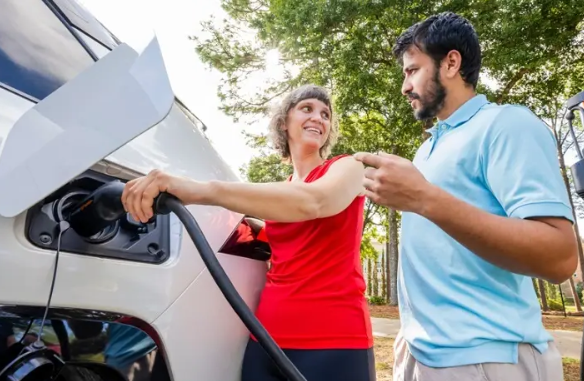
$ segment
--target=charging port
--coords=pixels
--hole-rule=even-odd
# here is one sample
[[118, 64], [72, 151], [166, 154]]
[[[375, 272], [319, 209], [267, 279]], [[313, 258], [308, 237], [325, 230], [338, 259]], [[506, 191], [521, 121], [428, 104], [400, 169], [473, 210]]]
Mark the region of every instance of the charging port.
[[[170, 251], [170, 215], [157, 215], [146, 223], [133, 220], [129, 214], [124, 214], [123, 218], [113, 221], [95, 234], [88, 236], [82, 236], [70, 228], [61, 236], [61, 251], [77, 254], [119, 259], [156, 264], [162, 263], [168, 258]], [[63, 220], [73, 206], [77, 204], [97, 189], [106, 184], [120, 179], [92, 171], [87, 171], [33, 207], [29, 209], [26, 219], [26, 237], [34, 245], [40, 248], [56, 250], [57, 246], [58, 223]]]

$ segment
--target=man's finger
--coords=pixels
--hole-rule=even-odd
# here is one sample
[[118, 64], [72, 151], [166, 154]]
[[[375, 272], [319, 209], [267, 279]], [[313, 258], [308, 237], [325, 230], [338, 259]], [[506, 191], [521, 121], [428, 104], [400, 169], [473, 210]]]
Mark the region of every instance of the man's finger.
[[374, 179], [377, 171], [377, 169], [372, 167], [366, 167], [364, 173], [364, 177], [368, 179]]
[[368, 191], [373, 192], [375, 187], [375, 181], [366, 178], [364, 179], [363, 180], [363, 187]]
[[380, 202], [381, 201], [380, 197], [376, 193], [366, 190], [364, 195], [374, 203], [380, 205], [381, 205]]
[[370, 153], [364, 152], [360, 152], [354, 154], [355, 159], [365, 164], [366, 165], [377, 168], [381, 166], [384, 160], [383, 158], [377, 155]]
[[377, 155], [380, 156], [384, 158], [393, 158], [398, 157], [397, 155], [386, 153], [378, 150]]

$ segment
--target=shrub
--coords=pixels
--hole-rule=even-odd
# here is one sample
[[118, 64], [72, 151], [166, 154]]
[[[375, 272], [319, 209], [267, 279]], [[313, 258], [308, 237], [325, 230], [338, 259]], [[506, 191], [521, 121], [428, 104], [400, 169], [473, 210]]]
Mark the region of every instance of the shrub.
[[370, 304], [375, 305], [382, 305], [386, 304], [385, 298], [384, 298], [381, 296], [372, 296], [368, 298]]

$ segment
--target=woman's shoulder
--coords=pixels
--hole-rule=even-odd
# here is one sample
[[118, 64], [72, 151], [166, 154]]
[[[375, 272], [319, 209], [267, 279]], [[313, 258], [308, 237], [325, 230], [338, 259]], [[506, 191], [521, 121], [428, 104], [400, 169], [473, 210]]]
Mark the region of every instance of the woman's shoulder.
[[349, 154], [339, 154], [328, 159], [322, 164], [321, 168], [325, 170], [325, 171], [329, 169], [333, 164], [343, 159], [348, 158], [353, 156]]
[[338, 154], [340, 155], [336, 155], [326, 160], [326, 162], [330, 162], [331, 164], [341, 159], [351, 157], [353, 156], [349, 154]]

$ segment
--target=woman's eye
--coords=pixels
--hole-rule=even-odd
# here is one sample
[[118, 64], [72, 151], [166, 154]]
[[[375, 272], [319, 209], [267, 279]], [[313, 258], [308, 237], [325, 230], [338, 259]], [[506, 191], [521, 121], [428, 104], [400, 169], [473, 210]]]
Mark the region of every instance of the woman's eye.
[[329, 118], [329, 117], [328, 113], [325, 112], [321, 114], [322, 118], [328, 120]]
[[302, 110], [306, 112], [310, 112], [311, 111], [309, 106], [304, 106], [303, 105]]

